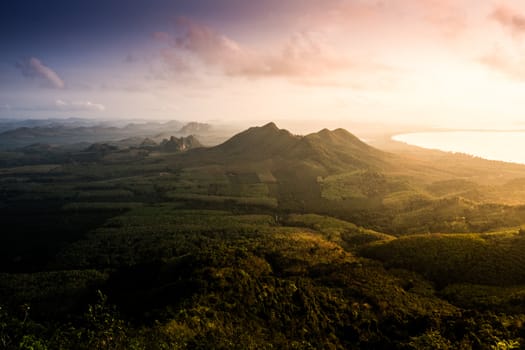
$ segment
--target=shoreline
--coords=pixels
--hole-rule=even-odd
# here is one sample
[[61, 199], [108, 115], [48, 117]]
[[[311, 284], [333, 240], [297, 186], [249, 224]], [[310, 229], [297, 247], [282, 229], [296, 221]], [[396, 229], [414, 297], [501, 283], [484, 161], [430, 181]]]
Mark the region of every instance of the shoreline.
[[[525, 156], [519, 151], [525, 147], [525, 130], [459, 130], [455, 129], [446, 131], [440, 130], [390, 134], [390, 146], [396, 145], [392, 148], [399, 150], [400, 144], [410, 147], [414, 147], [429, 151], [436, 151], [448, 153], [457, 153], [482, 158], [488, 160], [525, 165]], [[515, 137], [511, 137], [503, 134], [511, 134]], [[487, 134], [492, 136], [487, 139]]]

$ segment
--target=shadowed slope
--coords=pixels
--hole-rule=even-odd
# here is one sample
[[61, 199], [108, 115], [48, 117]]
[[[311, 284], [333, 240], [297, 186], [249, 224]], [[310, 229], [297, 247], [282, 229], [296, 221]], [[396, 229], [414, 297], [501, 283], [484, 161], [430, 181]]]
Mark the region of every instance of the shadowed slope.
[[306, 166], [319, 175], [324, 175], [329, 173], [359, 169], [367, 169], [382, 170], [390, 167], [389, 154], [369, 146], [347, 131], [342, 129], [331, 131], [324, 129], [319, 132], [303, 136], [292, 135], [289, 131], [279, 128], [273, 123], [269, 123], [263, 126], [250, 128], [234, 136], [222, 144], [212, 148], [193, 151], [184, 156], [184, 164], [203, 165], [208, 163], [229, 165], [236, 164], [242, 164], [265, 161], [270, 161], [274, 166], [271, 170], [299, 169]]
[[235, 160], [246, 160], [250, 161], [257, 160], [261, 160], [273, 157], [285, 157], [291, 148], [295, 146], [300, 139], [300, 136], [295, 136], [286, 130], [280, 129], [273, 123], [269, 123], [263, 126], [250, 128], [234, 136], [222, 144], [217, 146], [211, 150], [220, 154], [228, 158], [238, 158]]

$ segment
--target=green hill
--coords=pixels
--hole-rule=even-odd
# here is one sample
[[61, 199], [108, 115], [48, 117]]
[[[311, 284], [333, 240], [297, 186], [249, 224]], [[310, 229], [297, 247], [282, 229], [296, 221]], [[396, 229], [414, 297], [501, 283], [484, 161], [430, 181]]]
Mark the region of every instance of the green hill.
[[[525, 176], [525, 166], [501, 166], [502, 172], [509, 168], [510, 177], [504, 175], [502, 180], [494, 180], [492, 186], [486, 185], [487, 177], [493, 179], [492, 162], [464, 158], [461, 166], [455, 159], [451, 168], [446, 159], [438, 162], [388, 153], [369, 146], [344, 129], [324, 130], [304, 136], [297, 136], [270, 123], [260, 127], [253, 127], [234, 136], [223, 144], [210, 148], [193, 150], [182, 155], [171, 156], [167, 161], [183, 175], [185, 187], [183, 198], [205, 201], [221, 201], [214, 197], [217, 192], [235, 202], [254, 202], [252, 189], [258, 188], [259, 193], [264, 193], [264, 199], [257, 203], [277, 207], [287, 212], [312, 212], [339, 217], [376, 230], [397, 234], [424, 232], [471, 232], [493, 230], [501, 227], [518, 225], [525, 222], [525, 212], [517, 207], [509, 208], [508, 203], [516, 204], [517, 197], [525, 188], [519, 178]], [[180, 192], [181, 186], [177, 186], [177, 198], [182, 198]], [[491, 215], [498, 212], [505, 212], [504, 216]]]
[[516, 233], [492, 233], [488, 234], [438, 234], [414, 235], [393, 240], [375, 243], [361, 250], [362, 255], [383, 261], [387, 267], [402, 268], [418, 272], [441, 287], [456, 283], [465, 283], [502, 286], [525, 284], [525, 259], [523, 252], [525, 245], [525, 237]]

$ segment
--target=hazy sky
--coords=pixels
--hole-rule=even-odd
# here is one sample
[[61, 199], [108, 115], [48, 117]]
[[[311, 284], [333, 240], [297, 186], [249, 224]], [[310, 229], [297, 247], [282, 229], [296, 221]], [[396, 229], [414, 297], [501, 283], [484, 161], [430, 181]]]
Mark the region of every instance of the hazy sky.
[[0, 117], [35, 117], [142, 118], [214, 121], [317, 120], [411, 122], [441, 126], [525, 125], [525, 1], [456, 0], [391, 0], [387, 1], [299, 0], [250, 1], [246, 0], [103, 0], [77, 1], [7, 0], [0, 3]]

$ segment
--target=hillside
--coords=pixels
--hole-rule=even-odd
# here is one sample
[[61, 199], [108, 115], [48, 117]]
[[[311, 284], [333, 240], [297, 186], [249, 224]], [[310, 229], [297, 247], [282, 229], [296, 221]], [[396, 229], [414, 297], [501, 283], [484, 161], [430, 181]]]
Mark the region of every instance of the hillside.
[[[258, 127], [253, 127], [234, 136], [222, 144], [212, 148], [202, 149], [169, 159], [171, 167], [182, 170], [183, 177], [189, 187], [197, 189], [204, 179], [211, 192], [196, 190], [191, 198], [205, 201], [212, 199], [201, 195], [219, 193], [232, 197], [251, 197], [249, 187], [255, 187], [266, 193], [265, 197], [275, 199], [281, 209], [289, 211], [316, 212], [332, 215], [383, 231], [397, 234], [423, 232], [483, 231], [504, 226], [503, 221], [508, 220], [510, 225], [517, 225], [525, 219], [523, 210], [508, 206], [524, 203], [525, 183], [525, 166], [495, 164], [507, 175], [494, 179], [494, 162], [462, 157], [461, 163], [452, 155], [437, 162], [433, 158], [411, 157], [381, 151], [364, 143], [346, 130], [338, 129], [331, 131], [326, 129], [304, 136], [293, 135], [288, 131], [280, 129], [273, 123]], [[490, 214], [495, 211], [488, 204], [496, 204], [505, 215], [500, 219]], [[246, 191], [234, 189], [229, 184], [242, 183]], [[492, 170], [483, 172], [483, 168]]]
[[371, 147], [344, 129], [324, 130], [304, 136], [294, 135], [271, 123], [245, 130], [215, 147], [200, 147], [197, 137], [171, 137], [163, 142], [132, 136], [138, 146], [126, 146], [121, 142], [96, 143], [60, 154], [53, 145], [39, 144], [3, 154], [0, 170], [0, 219], [4, 225], [0, 241], [0, 341], [6, 349], [131, 349], [276, 349], [510, 349], [525, 344], [525, 303], [523, 262], [525, 205], [509, 203], [507, 194], [514, 193], [513, 201], [524, 189], [525, 167], [497, 164], [502, 177], [489, 186], [487, 181], [497, 173], [489, 162], [477, 159], [437, 158], [390, 153]]
[[234, 136], [220, 145], [202, 151], [197, 155], [202, 158], [201, 162], [210, 161], [227, 164], [259, 162], [270, 160], [279, 162], [300, 162], [325, 171], [337, 171], [355, 168], [372, 168], [387, 167], [388, 154], [365, 144], [352, 134], [342, 129], [331, 131], [324, 129], [318, 132], [304, 136], [293, 135], [288, 131], [277, 127], [275, 123], [269, 123], [263, 126], [250, 128]]

